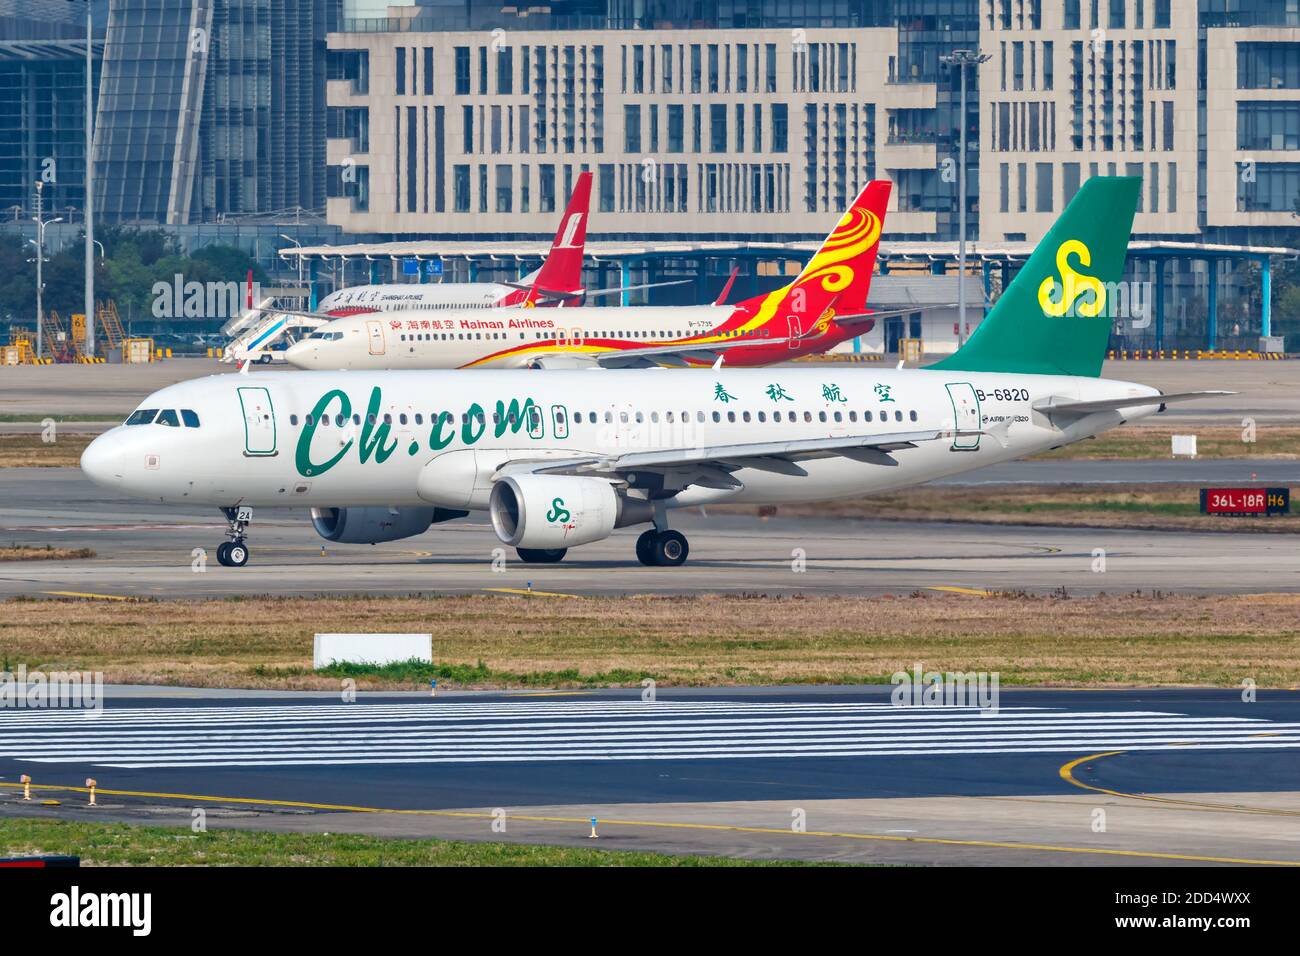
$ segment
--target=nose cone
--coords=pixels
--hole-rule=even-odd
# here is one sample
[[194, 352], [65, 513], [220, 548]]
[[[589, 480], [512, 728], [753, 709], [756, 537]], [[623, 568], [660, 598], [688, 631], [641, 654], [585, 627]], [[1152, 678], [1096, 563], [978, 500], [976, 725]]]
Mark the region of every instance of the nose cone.
[[305, 369], [313, 369], [318, 367], [319, 347], [316, 340], [304, 340], [292, 344], [284, 353], [286, 362], [298, 368]]
[[124, 476], [124, 456], [118, 429], [114, 429], [98, 437], [84, 450], [80, 460], [80, 466], [83, 473], [95, 483], [102, 486], [111, 487], [120, 483]]

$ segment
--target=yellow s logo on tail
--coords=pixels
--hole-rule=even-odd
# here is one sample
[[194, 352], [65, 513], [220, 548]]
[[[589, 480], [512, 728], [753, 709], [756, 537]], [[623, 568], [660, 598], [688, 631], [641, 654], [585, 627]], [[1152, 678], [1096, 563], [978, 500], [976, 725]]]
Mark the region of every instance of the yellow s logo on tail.
[[1097, 317], [1106, 306], [1106, 289], [1098, 278], [1079, 273], [1069, 263], [1072, 254], [1082, 267], [1091, 266], [1091, 253], [1087, 245], [1078, 240], [1068, 240], [1059, 246], [1056, 255], [1056, 266], [1063, 282], [1058, 283], [1055, 277], [1049, 276], [1043, 280], [1038, 289], [1038, 301], [1044, 314], [1053, 317], [1062, 317], [1069, 313], [1077, 299], [1090, 291], [1094, 294], [1091, 301], [1082, 303], [1074, 310], [1076, 314], [1085, 317]]

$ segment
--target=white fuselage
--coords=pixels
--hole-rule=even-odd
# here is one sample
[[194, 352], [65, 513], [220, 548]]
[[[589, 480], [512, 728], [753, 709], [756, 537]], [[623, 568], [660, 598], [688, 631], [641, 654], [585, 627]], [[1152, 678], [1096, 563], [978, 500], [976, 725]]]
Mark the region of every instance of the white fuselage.
[[386, 313], [444, 307], [489, 308], [499, 303], [514, 291], [510, 286], [494, 283], [401, 283], [350, 287], [333, 292], [321, 299], [317, 306], [317, 312], [327, 314], [335, 310], [352, 309], [371, 309]]
[[[507, 461], [585, 455], [613, 457], [632, 452], [940, 429], [985, 432], [972, 438], [944, 438], [891, 452], [896, 465], [834, 456], [799, 460], [805, 476], [743, 466], [732, 472], [740, 487], [720, 490], [692, 486], [666, 503], [671, 507], [721, 500], [761, 504], [847, 498], [909, 486], [1070, 443], [1156, 411], [1151, 387], [1107, 380], [1025, 374], [872, 369], [828, 365], [758, 369], [427, 372], [410, 371], [253, 373], [215, 376], [172, 385], [151, 395], [140, 407], [189, 412], [197, 427], [156, 424], [118, 426], [94, 441], [81, 461], [87, 474], [100, 484], [156, 501], [259, 506], [403, 506], [485, 507], [495, 473]], [[1055, 422], [1030, 406], [1043, 400], [1094, 401], [1131, 397], [1134, 407]], [[541, 410], [535, 421], [509, 423], [511, 401], [522, 407], [529, 398]]]
[[[325, 324], [286, 351], [286, 361], [304, 370], [455, 369], [469, 367], [523, 368], [539, 357], [563, 353], [576, 358], [617, 347], [633, 348], [715, 334], [735, 313], [734, 306], [645, 306], [641, 307], [589, 306], [554, 308], [431, 308], [391, 314], [346, 316]], [[759, 339], [775, 334], [767, 327], [753, 331]]]

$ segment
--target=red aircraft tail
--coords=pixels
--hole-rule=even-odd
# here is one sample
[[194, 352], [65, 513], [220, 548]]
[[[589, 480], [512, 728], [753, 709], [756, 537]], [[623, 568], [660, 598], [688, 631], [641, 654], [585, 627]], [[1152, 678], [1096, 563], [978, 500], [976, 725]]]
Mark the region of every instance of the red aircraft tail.
[[582, 172], [576, 182], [548, 255], [538, 273], [524, 304], [530, 305], [546, 294], [569, 294], [581, 292], [582, 284], [582, 272], [592, 178], [591, 172]]
[[775, 319], [782, 333], [797, 337], [824, 332], [836, 313], [852, 314], [864, 311], [891, 187], [889, 181], [871, 181], [858, 195], [818, 250], [791, 284], [742, 303], [752, 317], [747, 324], [758, 325]]

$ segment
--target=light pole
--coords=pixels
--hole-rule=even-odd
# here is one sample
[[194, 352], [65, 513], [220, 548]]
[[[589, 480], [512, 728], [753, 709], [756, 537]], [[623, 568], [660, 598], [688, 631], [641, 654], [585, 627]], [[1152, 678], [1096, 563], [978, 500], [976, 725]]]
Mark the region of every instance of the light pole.
[[964, 344], [967, 332], [965, 284], [966, 271], [967, 217], [966, 136], [967, 118], [966, 102], [967, 94], [967, 67], [985, 62], [991, 58], [991, 54], [982, 54], [977, 50], [956, 50], [940, 58], [943, 63], [957, 67], [960, 72], [959, 156], [958, 160], [959, 192], [959, 242], [958, 246], [959, 268], [958, 303], [959, 318], [958, 325], [958, 347]]
[[[302, 273], [303, 264], [302, 255], [297, 255], [297, 269], [299, 288], [303, 286], [303, 271]], [[280, 237], [294, 244], [296, 248], [301, 249], [301, 243], [297, 240], [285, 234], [279, 234]]]
[[87, 355], [95, 356], [95, 340], [94, 237], [93, 212], [94, 202], [93, 167], [93, 25], [92, 6], [90, 0], [86, 0], [85, 98], [85, 268], [85, 307], [86, 325], [85, 350]]
[[43, 359], [43, 272], [44, 250], [44, 232], [47, 225], [63, 221], [61, 216], [48, 220], [42, 220], [43, 205], [42, 200], [43, 182], [39, 180], [35, 182], [36, 190], [36, 214], [33, 218], [37, 225], [36, 282], [36, 321], [37, 359]]

